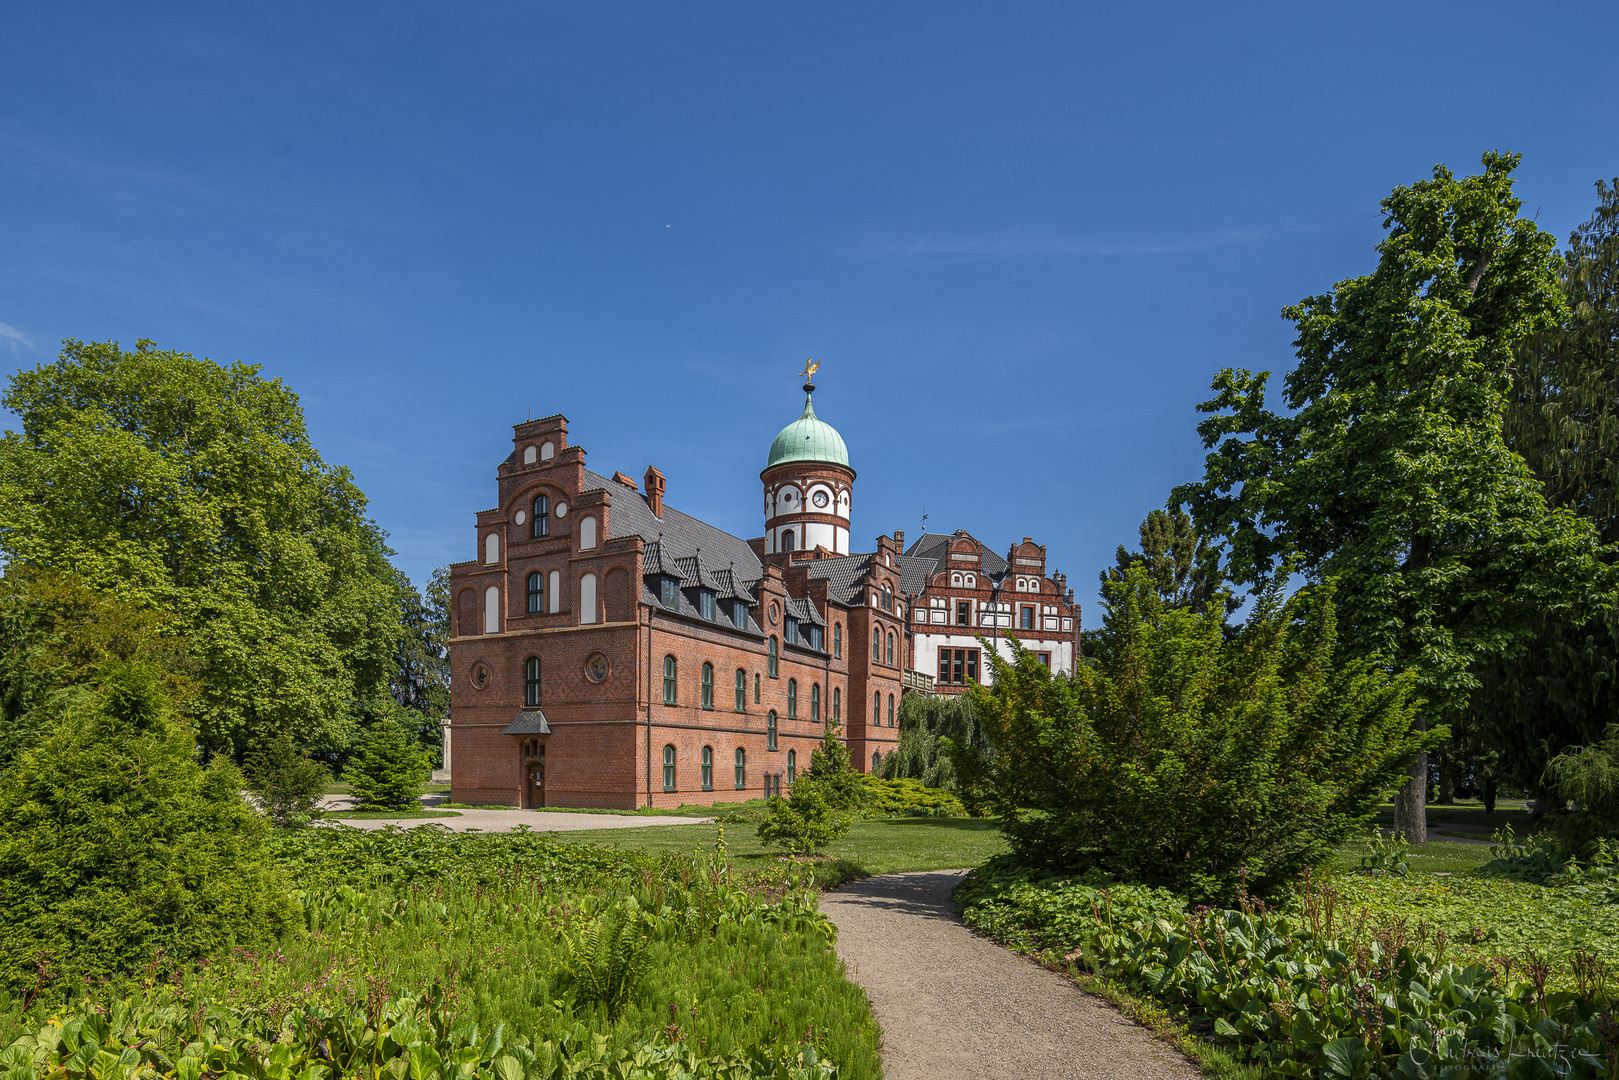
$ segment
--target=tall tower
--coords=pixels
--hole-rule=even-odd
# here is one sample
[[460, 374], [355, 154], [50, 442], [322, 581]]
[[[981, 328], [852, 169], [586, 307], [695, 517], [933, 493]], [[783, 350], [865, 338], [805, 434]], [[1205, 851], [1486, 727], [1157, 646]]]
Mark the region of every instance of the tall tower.
[[838, 554], [850, 553], [850, 516], [855, 472], [850, 466], [845, 442], [837, 431], [816, 416], [812, 402], [814, 365], [806, 365], [804, 387], [806, 399], [801, 416], [781, 430], [772, 443], [766, 467], [761, 473], [765, 501], [766, 551], [772, 553], [823, 547]]

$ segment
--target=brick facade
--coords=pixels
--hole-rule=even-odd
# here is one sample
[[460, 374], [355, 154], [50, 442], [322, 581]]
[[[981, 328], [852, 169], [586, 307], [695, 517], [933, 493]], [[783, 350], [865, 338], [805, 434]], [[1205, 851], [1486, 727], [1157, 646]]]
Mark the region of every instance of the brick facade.
[[[878, 538], [876, 550], [864, 555], [819, 545], [805, 550], [795, 540], [842, 527], [845, 544], [854, 473], [845, 460], [772, 463], [763, 474], [768, 535], [745, 542], [677, 511], [663, 501], [668, 480], [656, 468], [640, 482], [617, 472], [610, 479], [585, 468], [585, 452], [568, 442], [568, 421], [559, 415], [515, 425], [513, 451], [497, 470], [497, 505], [476, 515], [477, 560], [452, 565], [451, 720], [445, 726], [446, 765], [451, 771], [452, 800], [460, 802], [619, 808], [741, 801], [784, 789], [806, 767], [827, 723], [836, 714], [857, 768], [870, 769], [898, 745], [897, 701], [908, 688], [923, 687], [926, 673], [908, 672], [915, 660], [914, 631], [927, 626], [930, 600], [949, 591], [949, 566], [940, 582], [924, 555], [903, 553], [903, 533]], [[1045, 576], [1077, 642], [1078, 608]], [[790, 551], [779, 540], [791, 529], [795, 543]]]

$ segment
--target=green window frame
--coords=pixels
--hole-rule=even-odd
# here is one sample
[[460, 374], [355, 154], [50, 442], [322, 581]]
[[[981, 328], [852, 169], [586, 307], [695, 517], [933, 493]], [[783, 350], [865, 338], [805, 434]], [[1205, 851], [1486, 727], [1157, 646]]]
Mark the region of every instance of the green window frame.
[[874, 726], [880, 724], [881, 720], [881, 692], [875, 692], [873, 698], [873, 708], [871, 718], [871, 722]]
[[768, 673], [773, 679], [779, 676], [779, 660], [778, 641], [775, 636], [771, 636], [768, 645]]
[[881, 662], [881, 648], [882, 642], [881, 633], [879, 628], [873, 627], [873, 649], [872, 660], [875, 662]]
[[744, 748], [738, 747], [735, 752], [735, 787], [740, 790], [746, 789], [746, 753]]
[[761, 677], [757, 672], [754, 674], [753, 695], [753, 702], [758, 705], [761, 701]]
[[533, 500], [532, 509], [531, 538], [542, 538], [549, 536], [550, 512], [550, 501], [548, 495], [539, 495]]
[[841, 623], [835, 623], [833, 630], [833, 654], [835, 659], [840, 659], [842, 654], [842, 632]]
[[789, 679], [787, 693], [787, 714], [789, 718], [797, 718], [797, 686], [796, 679]]
[[811, 720], [814, 722], [820, 722], [821, 718], [821, 691], [819, 683], [813, 683], [811, 687]]
[[714, 670], [711, 663], [705, 662], [701, 669], [701, 704], [704, 709], [712, 709], [714, 700]]
[[663, 791], [676, 791], [676, 750], [672, 744], [667, 744], [663, 749]]
[[888, 698], [888, 726], [895, 726], [895, 696], [891, 693]]
[[893, 665], [895, 661], [895, 635], [891, 632], [887, 633], [886, 664]]
[[544, 576], [542, 572], [536, 571], [527, 575], [526, 584], [526, 612], [531, 614], [543, 612], [544, 602]]
[[704, 746], [701, 751], [700, 762], [700, 770], [701, 786], [704, 791], [713, 789], [713, 751], [711, 746]]
[[832, 719], [836, 721], [841, 719], [841, 687], [834, 687], [832, 693]]
[[794, 783], [796, 779], [796, 750], [790, 749], [787, 753], [787, 770], [786, 775], [788, 784]]
[[778, 720], [777, 715], [773, 710], [768, 713], [767, 720], [767, 748], [773, 751], [778, 749]]
[[746, 673], [744, 669], [738, 667], [735, 674], [735, 692], [734, 696], [736, 712], [745, 712], [747, 697], [747, 684]]
[[667, 655], [664, 659], [664, 674], [663, 679], [664, 701], [666, 705], [677, 705], [677, 660], [671, 655]]

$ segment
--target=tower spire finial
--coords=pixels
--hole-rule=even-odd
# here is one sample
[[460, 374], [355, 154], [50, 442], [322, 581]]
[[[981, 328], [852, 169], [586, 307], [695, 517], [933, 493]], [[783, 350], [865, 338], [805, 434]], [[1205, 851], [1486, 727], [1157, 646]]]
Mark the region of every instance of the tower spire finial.
[[820, 366], [820, 362], [814, 362], [811, 358], [807, 358], [802, 376], [805, 380], [803, 388], [808, 395], [814, 391], [813, 376]]

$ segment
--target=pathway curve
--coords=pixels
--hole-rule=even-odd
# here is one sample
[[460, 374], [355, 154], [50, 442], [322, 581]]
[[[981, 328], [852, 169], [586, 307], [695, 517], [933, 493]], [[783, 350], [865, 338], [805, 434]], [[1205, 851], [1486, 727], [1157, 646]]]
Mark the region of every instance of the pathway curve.
[[823, 894], [822, 909], [838, 927], [837, 949], [854, 979], [866, 989], [882, 1031], [885, 1080], [994, 1080], [998, 1078], [1128, 1080], [1193, 1080], [1201, 1074], [1187, 1060], [1103, 1001], [1081, 991], [1071, 981], [972, 933], [958, 919], [949, 894], [966, 871], [957, 870], [877, 876]]

